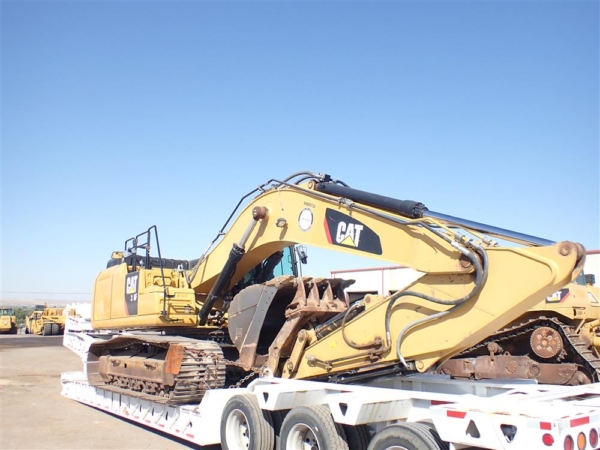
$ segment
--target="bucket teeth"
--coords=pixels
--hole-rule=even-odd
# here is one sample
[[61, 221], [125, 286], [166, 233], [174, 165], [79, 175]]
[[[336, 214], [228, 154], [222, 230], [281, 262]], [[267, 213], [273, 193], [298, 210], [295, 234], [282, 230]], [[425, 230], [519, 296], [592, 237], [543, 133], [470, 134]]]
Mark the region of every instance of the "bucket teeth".
[[347, 306], [344, 289], [355, 281], [351, 280], [333, 279], [327, 278], [300, 277], [296, 279], [296, 292], [286, 312], [287, 317], [299, 309], [312, 308], [319, 310], [342, 312]]

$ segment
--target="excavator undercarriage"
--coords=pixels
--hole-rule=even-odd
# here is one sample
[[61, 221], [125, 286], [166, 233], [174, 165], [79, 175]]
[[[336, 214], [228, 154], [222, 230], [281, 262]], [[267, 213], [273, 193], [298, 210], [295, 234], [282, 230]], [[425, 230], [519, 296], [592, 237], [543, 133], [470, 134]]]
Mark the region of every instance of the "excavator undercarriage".
[[454, 356], [451, 360], [446, 361], [437, 369], [438, 373], [450, 375], [456, 378], [489, 379], [499, 378], [534, 379], [544, 384], [577, 385], [600, 381], [600, 359], [592, 346], [582, 338], [573, 325], [564, 324], [558, 317], [536, 317], [505, 328], [495, 333], [479, 344]]
[[142, 398], [150, 398], [161, 403], [182, 404], [201, 400], [206, 390], [224, 387], [226, 380], [226, 367], [221, 348], [217, 343], [207, 340], [196, 340], [182, 337], [150, 336], [139, 337], [123, 335], [101, 343], [91, 344], [87, 365], [88, 377], [92, 385], [97, 386], [116, 392], [126, 392]]

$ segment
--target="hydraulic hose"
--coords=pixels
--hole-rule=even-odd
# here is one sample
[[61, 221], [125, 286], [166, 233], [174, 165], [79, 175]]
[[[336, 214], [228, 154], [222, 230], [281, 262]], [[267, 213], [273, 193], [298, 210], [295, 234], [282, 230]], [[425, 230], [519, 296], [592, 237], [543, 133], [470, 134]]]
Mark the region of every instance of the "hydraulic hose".
[[[471, 261], [475, 269], [475, 286], [469, 293], [460, 299], [452, 300], [442, 300], [419, 292], [411, 291], [404, 291], [394, 294], [389, 301], [387, 306], [385, 318], [386, 346], [389, 350], [391, 346], [391, 341], [390, 322], [392, 309], [398, 299], [407, 296], [417, 297], [434, 303], [453, 306], [450, 310], [444, 311], [419, 319], [408, 324], [400, 331], [396, 339], [396, 349], [397, 357], [406, 368], [407, 364], [401, 353], [400, 349], [403, 337], [407, 331], [417, 325], [445, 316], [475, 296], [481, 289], [485, 283], [488, 273], [488, 266], [487, 255], [484, 249], [471, 241], [470, 246], [474, 248], [476, 253], [453, 241], [450, 243]], [[449, 241], [449, 238], [426, 226], [431, 231]], [[479, 261], [478, 255], [481, 257], [483, 264]]]

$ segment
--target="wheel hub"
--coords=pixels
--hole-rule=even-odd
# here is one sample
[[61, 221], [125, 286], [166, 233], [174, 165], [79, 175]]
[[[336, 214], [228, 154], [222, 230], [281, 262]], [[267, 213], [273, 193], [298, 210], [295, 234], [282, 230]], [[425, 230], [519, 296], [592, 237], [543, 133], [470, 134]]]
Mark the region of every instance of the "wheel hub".
[[299, 423], [294, 425], [290, 431], [287, 441], [287, 448], [290, 448], [306, 450], [319, 450], [320, 446], [318, 440], [313, 431], [307, 424]]
[[248, 449], [250, 444], [250, 432], [248, 424], [248, 420], [242, 411], [238, 410], [234, 410], [227, 419], [226, 427], [227, 433], [227, 441], [230, 446], [234, 448], [244, 449]]

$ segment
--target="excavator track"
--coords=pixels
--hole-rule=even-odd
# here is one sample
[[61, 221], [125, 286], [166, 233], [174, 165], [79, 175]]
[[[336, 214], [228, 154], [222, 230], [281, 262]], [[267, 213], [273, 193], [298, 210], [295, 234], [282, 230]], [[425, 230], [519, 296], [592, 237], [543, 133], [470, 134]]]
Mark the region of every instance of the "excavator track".
[[[458, 360], [468, 358], [481, 353], [481, 349], [490, 349], [495, 343], [500, 347], [509, 341], [524, 337], [540, 327], [550, 327], [558, 333], [562, 340], [563, 348], [559, 355], [551, 362], [555, 364], [576, 364], [580, 369], [573, 375], [579, 378], [575, 384], [580, 384], [600, 381], [600, 360], [587, 343], [583, 341], [571, 325], [565, 324], [559, 319], [555, 317], [539, 317], [514, 324], [497, 332], [478, 344], [455, 355], [451, 360]], [[448, 372], [441, 370], [442, 374]]]
[[224, 387], [226, 380], [226, 363], [218, 343], [208, 340], [198, 340], [180, 337], [160, 336], [121, 335], [110, 340], [92, 344], [88, 357], [88, 378], [91, 384], [116, 393], [122, 393], [163, 404], [180, 404], [200, 401], [207, 390]]

